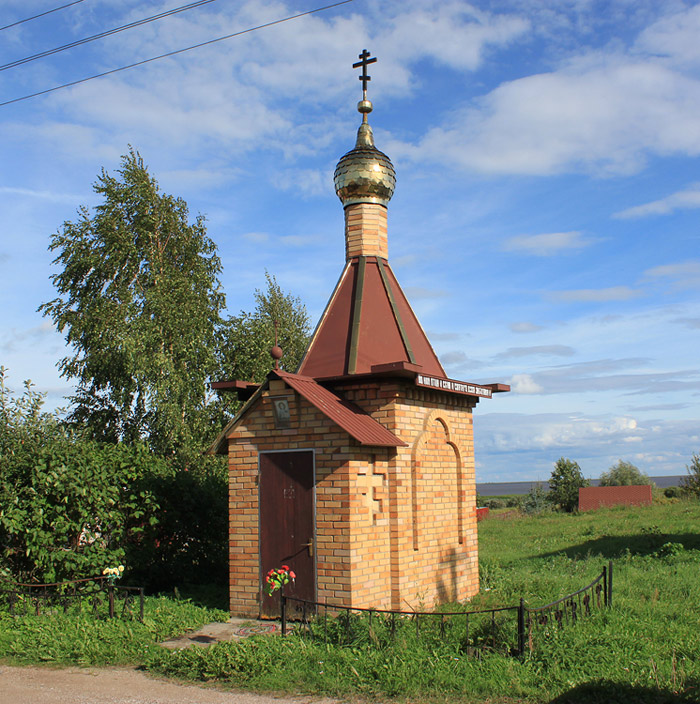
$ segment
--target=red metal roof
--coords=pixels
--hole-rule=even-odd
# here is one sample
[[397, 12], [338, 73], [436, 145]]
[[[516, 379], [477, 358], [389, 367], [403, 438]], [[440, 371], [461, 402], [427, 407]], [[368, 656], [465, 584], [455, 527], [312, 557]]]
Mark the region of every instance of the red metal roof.
[[271, 374], [282, 380], [330, 419], [363, 445], [397, 447], [407, 444], [357, 406], [337, 396], [327, 389], [318, 384], [314, 379], [296, 374], [292, 374], [281, 370], [275, 370]]
[[349, 261], [321, 319], [298, 370], [299, 374], [319, 379], [371, 373], [374, 367], [402, 363], [415, 366], [423, 373], [444, 378], [446, 374], [387, 262], [377, 257], [355, 257]]

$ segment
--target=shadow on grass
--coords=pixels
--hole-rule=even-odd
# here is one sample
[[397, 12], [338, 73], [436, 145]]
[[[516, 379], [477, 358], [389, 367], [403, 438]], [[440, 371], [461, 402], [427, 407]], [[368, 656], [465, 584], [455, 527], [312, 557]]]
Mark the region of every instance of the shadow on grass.
[[656, 688], [649, 688], [613, 682], [606, 680], [599, 680], [580, 685], [554, 699], [550, 700], [549, 704], [695, 704], [699, 701], [700, 689], [698, 682], [690, 682], [681, 692], [674, 692], [669, 690]]
[[589, 555], [600, 555], [606, 558], [616, 558], [629, 553], [635, 555], [649, 555], [659, 552], [666, 543], [676, 543], [682, 545], [684, 550], [700, 550], [700, 534], [666, 534], [654, 532], [632, 535], [601, 536], [571, 547], [540, 555], [537, 557], [550, 557], [563, 554], [570, 558], [581, 558]]
[[189, 600], [195, 605], [207, 608], [218, 609], [227, 611], [229, 607], [228, 600], [228, 590], [226, 585], [212, 584], [185, 584], [175, 588], [171, 591], [161, 592], [162, 595], [177, 599], [184, 599]]

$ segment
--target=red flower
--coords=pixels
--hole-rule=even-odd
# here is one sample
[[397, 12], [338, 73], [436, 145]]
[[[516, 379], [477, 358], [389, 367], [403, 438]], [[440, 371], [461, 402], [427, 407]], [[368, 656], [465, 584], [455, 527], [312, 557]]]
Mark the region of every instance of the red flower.
[[289, 577], [293, 580], [295, 580], [296, 576], [294, 571], [289, 571]]
[[285, 571], [289, 571], [289, 569], [290, 569], [288, 565], [282, 565], [281, 570]]

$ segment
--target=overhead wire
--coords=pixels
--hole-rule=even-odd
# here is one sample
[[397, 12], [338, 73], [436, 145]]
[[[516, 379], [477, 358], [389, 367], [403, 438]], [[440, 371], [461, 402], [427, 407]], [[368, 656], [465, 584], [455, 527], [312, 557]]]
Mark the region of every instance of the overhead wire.
[[44, 16], [58, 11], [80, 3], [85, 0], [74, 0], [74, 1], [52, 9], [38, 14], [12, 23], [4, 26], [0, 27], [0, 31], [13, 27]]
[[0, 103], [0, 107], [9, 105], [43, 95], [65, 88], [71, 87], [92, 80], [133, 68], [165, 58], [173, 56], [222, 41], [283, 23], [350, 3], [355, 0], [340, 0], [342, 1], [266, 23], [230, 34], [166, 53], [144, 60], [60, 85]]
[[20, 59], [14, 61], [0, 66], [0, 71], [2, 71], [22, 65], [38, 59], [58, 53], [105, 37], [159, 20], [164, 18], [217, 1], [215, 0], [198, 0], [198, 1], [162, 12], [156, 15], [141, 19], [79, 40]]

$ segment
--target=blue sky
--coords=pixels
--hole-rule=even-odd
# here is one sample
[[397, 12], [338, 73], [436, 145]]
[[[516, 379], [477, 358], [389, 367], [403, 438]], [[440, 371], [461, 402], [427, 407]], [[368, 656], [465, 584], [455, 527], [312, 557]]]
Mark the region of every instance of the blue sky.
[[[480, 481], [547, 479], [558, 456], [577, 459], [587, 477], [596, 477], [621, 457], [652, 475], [683, 474], [693, 452], [700, 452], [700, 45], [700, 3], [641, 0], [482, 1], [355, 0], [349, 4], [0, 109], [0, 363], [8, 368], [12, 387], [31, 377], [53, 408], [72, 390], [55, 365], [65, 353], [62, 337], [35, 309], [53, 296], [48, 238], [83, 205], [96, 205], [91, 186], [102, 167], [113, 172], [130, 144], [140, 152], [164, 191], [185, 198], [193, 215], [203, 213], [224, 265], [222, 282], [231, 312], [251, 308], [254, 288], [263, 287], [266, 268], [286, 290], [302, 297], [315, 323], [335, 284], [344, 262], [343, 211], [331, 185], [335, 163], [354, 143], [361, 86], [351, 65], [364, 47], [380, 60], [370, 68], [371, 121], [378, 147], [392, 158], [399, 180], [389, 211], [390, 262], [450, 376], [465, 381], [510, 383], [514, 391], [481, 402], [475, 412], [477, 476]], [[197, 9], [2, 72], [1, 102], [321, 6], [304, 0], [282, 2], [217, 0]], [[86, 0], [72, 7], [0, 32], [0, 63], [6, 63], [175, 7], [180, 3]], [[0, 11], [0, 27], [64, 3], [57, 0], [5, 0]]]

